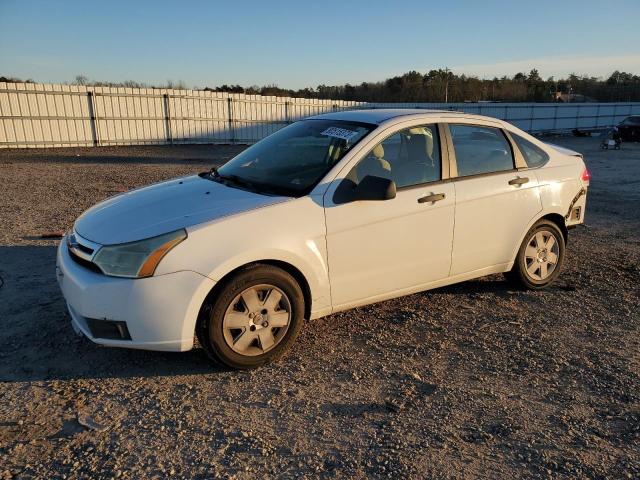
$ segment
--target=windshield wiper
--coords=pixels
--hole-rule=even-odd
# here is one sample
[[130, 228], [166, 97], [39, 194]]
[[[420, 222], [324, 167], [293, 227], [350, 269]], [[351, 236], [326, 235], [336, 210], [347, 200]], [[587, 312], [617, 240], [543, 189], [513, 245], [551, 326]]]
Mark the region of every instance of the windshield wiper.
[[259, 186], [236, 175], [230, 174], [221, 175], [218, 171], [217, 167], [211, 167], [210, 171], [203, 172], [199, 174], [200, 177], [207, 178], [210, 180], [230, 186], [232, 185], [238, 187], [254, 192], [259, 193]]
[[208, 171], [198, 175], [202, 177], [208, 177], [210, 180], [230, 186], [238, 187], [255, 193], [279, 196], [296, 196], [294, 191], [288, 189], [270, 186], [252, 182], [234, 174], [220, 174], [215, 166]]
[[257, 185], [236, 175], [230, 174], [221, 175], [217, 171], [213, 174], [215, 179], [229, 184], [229, 183], [237, 186], [242, 187], [256, 193], [260, 193], [260, 190]]
[[233, 174], [218, 174], [216, 181], [226, 182], [235, 184], [235, 185], [253, 192], [265, 195], [277, 196], [296, 197], [296, 192], [285, 187], [274, 186], [260, 183], [255, 183]]
[[220, 176], [217, 170], [217, 167], [211, 167], [209, 171], [202, 172], [197, 175], [203, 178], [208, 177], [213, 180], [214, 179]]

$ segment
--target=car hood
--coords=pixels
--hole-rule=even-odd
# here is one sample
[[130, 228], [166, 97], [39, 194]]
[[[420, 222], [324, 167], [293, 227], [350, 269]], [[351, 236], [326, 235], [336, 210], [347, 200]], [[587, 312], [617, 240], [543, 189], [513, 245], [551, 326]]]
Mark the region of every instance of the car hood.
[[78, 218], [74, 226], [76, 232], [81, 236], [91, 241], [104, 245], [124, 243], [152, 237], [212, 220], [289, 200], [289, 198], [263, 195], [230, 187], [195, 175], [163, 182], [131, 191], [108, 199], [96, 205], [85, 212]]

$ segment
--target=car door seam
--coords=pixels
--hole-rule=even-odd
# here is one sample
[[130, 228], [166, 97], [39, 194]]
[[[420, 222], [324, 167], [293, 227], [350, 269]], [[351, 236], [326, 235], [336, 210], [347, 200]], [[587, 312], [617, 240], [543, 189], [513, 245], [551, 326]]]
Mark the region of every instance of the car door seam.
[[329, 299], [331, 312], [333, 313], [334, 309], [333, 298], [333, 288], [331, 280], [330, 257], [331, 253], [329, 249], [328, 234], [327, 216], [326, 211], [327, 210], [326, 203], [327, 199], [326, 198], [330, 189], [329, 187], [322, 196], [322, 200], [323, 218], [325, 230], [324, 235], [326, 257], [325, 261], [326, 265], [326, 270], [327, 280], [329, 288]]
[[451, 277], [452, 272], [453, 260], [453, 253], [455, 241], [456, 225], [456, 218], [457, 204], [458, 198], [457, 194], [456, 181], [452, 182], [453, 186], [454, 195], [453, 210], [453, 221], [451, 241], [450, 255], [450, 259], [449, 272], [447, 278]]

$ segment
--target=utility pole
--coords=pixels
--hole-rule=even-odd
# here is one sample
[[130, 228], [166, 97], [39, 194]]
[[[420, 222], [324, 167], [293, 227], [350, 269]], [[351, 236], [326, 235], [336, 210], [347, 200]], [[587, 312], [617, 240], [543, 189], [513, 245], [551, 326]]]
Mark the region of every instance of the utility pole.
[[449, 70], [446, 66], [444, 70], [445, 72], [445, 103], [448, 103], [448, 96], [449, 76]]

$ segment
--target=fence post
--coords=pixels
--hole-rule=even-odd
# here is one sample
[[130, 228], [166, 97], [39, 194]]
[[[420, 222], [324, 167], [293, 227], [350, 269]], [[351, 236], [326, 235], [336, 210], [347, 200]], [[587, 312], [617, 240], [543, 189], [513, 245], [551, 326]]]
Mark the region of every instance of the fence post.
[[600, 111], [600, 107], [601, 107], [600, 103], [598, 103], [596, 111], [596, 123], [595, 127], [597, 128], [599, 127]]
[[617, 105], [618, 107], [617, 103], [614, 103], [613, 117], [612, 120], [611, 126], [614, 126], [616, 123], [616, 119]]
[[230, 143], [235, 143], [235, 135], [233, 121], [233, 101], [231, 97], [227, 97], [228, 109], [228, 123], [230, 138]]
[[170, 118], [169, 95], [166, 92], [163, 96], [163, 101], [164, 117], [165, 123], [166, 139], [169, 144], [172, 144], [173, 142], [171, 129]]
[[97, 123], [97, 119], [95, 114], [94, 95], [92, 91], [87, 91], [87, 95], [88, 107], [90, 126], [92, 134], [93, 144], [94, 147], [99, 145], [99, 140]]
[[532, 132], [533, 130], [533, 125], [535, 108], [533, 104], [532, 104], [530, 108], [530, 123], [529, 132]]

